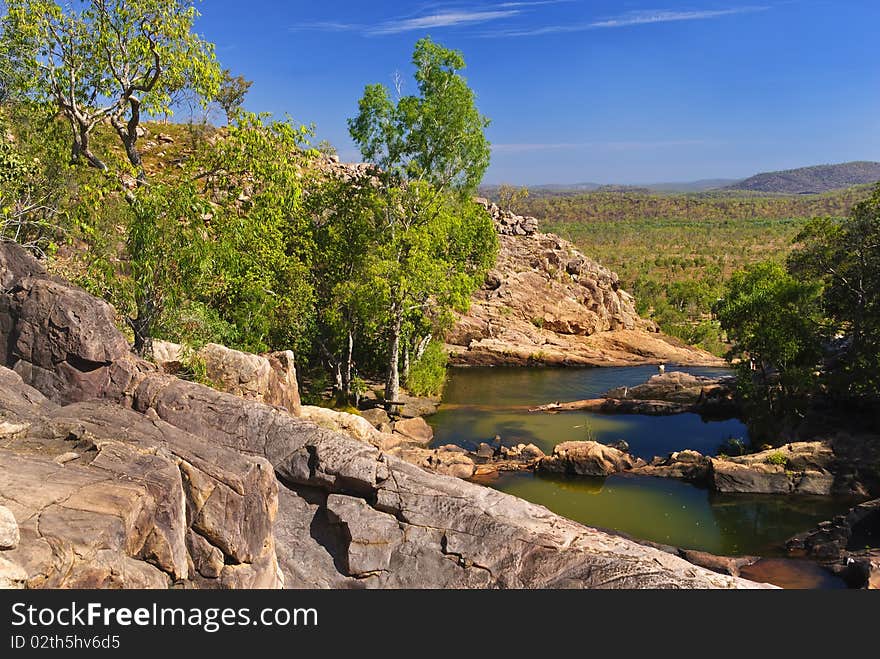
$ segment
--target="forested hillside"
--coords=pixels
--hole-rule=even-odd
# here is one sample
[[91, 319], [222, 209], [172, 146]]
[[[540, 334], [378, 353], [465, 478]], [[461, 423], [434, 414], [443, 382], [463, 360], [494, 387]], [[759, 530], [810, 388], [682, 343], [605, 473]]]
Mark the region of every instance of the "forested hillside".
[[782, 260], [791, 249], [793, 239], [810, 218], [819, 216], [846, 217], [856, 203], [870, 196], [871, 186], [857, 186], [839, 192], [806, 196], [771, 196], [740, 192], [725, 192], [679, 195], [625, 192], [598, 192], [576, 195], [521, 195], [516, 202], [517, 211], [540, 218], [543, 230], [555, 232], [575, 243], [585, 253], [592, 254], [620, 275], [623, 286], [636, 297], [639, 313], [658, 322], [665, 332], [722, 355], [727, 349], [726, 339], [711, 314], [712, 304], [720, 297], [724, 282], [738, 269], [766, 259]]
[[728, 190], [736, 190], [785, 194], [815, 194], [837, 190], [856, 185], [871, 184], [880, 181], [880, 162], [851, 162], [840, 164], [815, 166], [783, 171], [763, 173], [729, 186]]

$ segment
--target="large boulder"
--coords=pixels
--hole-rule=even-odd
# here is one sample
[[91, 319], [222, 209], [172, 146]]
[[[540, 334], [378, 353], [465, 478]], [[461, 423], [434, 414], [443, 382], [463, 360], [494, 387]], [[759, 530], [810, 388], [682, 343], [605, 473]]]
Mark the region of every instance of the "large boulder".
[[[242, 455], [214, 443], [205, 442], [162, 421], [154, 414], [145, 416], [112, 403], [93, 401], [59, 406], [26, 385], [16, 373], [0, 367], [0, 418], [11, 419], [25, 429], [6, 439], [0, 454], [0, 504], [17, 518], [20, 537], [14, 548], [3, 552], [3, 558], [25, 572], [27, 587], [102, 588], [106, 587], [165, 588], [177, 582], [207, 587], [225, 587], [232, 583], [256, 587], [279, 586], [272, 530], [277, 503], [277, 485], [270, 465], [262, 458]], [[219, 557], [217, 570], [201, 574], [197, 568], [202, 562], [189, 539], [194, 534]]]
[[103, 396], [112, 386], [112, 364], [130, 353], [129, 343], [114, 325], [115, 314], [110, 306], [76, 287], [48, 277], [40, 266], [18, 246], [11, 243], [1, 243], [0, 248], [0, 281], [4, 282], [0, 295], [0, 365], [8, 365], [21, 375], [25, 381], [59, 401], [71, 402]]
[[634, 473], [638, 473], [643, 475], [678, 479], [702, 484], [708, 481], [711, 467], [710, 459], [695, 451], [687, 450], [672, 453], [666, 458], [655, 458], [650, 464], [634, 469]]
[[633, 468], [636, 464], [630, 455], [619, 450], [593, 441], [567, 442], [560, 444], [555, 447], [552, 455], [546, 456], [539, 461], [537, 467], [539, 471], [572, 475], [604, 477]]
[[394, 424], [394, 434], [402, 436], [408, 442], [427, 446], [433, 439], [434, 434], [433, 430], [427, 422], [421, 417], [399, 419]]
[[834, 487], [835, 456], [831, 446], [825, 441], [792, 443], [781, 447], [739, 457], [711, 459], [711, 482], [717, 491], [726, 493], [793, 494], [830, 495]]
[[204, 367], [204, 376], [214, 388], [242, 397], [282, 407], [294, 414], [299, 414], [301, 405], [294, 356], [291, 351], [278, 352], [265, 355], [258, 355], [234, 350], [218, 344], [207, 344], [189, 357], [185, 346], [163, 341], [153, 341], [153, 360], [165, 373], [178, 374], [188, 360], [200, 360]]

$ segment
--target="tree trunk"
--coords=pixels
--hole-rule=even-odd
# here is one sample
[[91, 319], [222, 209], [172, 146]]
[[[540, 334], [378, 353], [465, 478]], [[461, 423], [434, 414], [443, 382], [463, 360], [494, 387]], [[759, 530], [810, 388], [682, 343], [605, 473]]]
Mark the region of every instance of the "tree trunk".
[[405, 345], [404, 349], [403, 362], [403, 378], [405, 382], [408, 378], [410, 373], [410, 368], [411, 364], [410, 359], [410, 350], [408, 345]]
[[388, 371], [385, 390], [385, 399], [389, 402], [398, 402], [400, 394], [400, 376], [399, 371], [400, 343], [402, 324], [402, 313], [395, 309], [394, 312], [394, 320], [391, 329], [391, 340], [389, 354]]
[[354, 341], [352, 332], [349, 329], [348, 336], [344, 374], [344, 388], [346, 397], [350, 399], [352, 393], [351, 389], [353, 364], [353, 347]]
[[73, 120], [70, 121], [73, 133], [73, 141], [71, 153], [71, 164], [78, 164], [84, 156], [90, 166], [103, 171], [108, 170], [107, 165], [96, 156], [90, 149], [90, 133], [87, 126], [80, 124]]
[[146, 183], [146, 174], [143, 165], [142, 159], [137, 148], [138, 133], [137, 133], [140, 121], [140, 102], [134, 98], [129, 98], [129, 107], [132, 114], [125, 125], [118, 117], [113, 117], [111, 121], [124, 146], [128, 160], [136, 172], [137, 181], [139, 186]]

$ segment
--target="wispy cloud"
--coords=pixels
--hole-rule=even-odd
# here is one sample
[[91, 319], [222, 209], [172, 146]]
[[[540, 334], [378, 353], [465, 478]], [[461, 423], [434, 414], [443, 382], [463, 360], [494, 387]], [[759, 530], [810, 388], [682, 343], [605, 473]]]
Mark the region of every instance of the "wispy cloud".
[[693, 21], [714, 19], [736, 15], [766, 11], [772, 8], [768, 6], [746, 6], [724, 9], [683, 11], [669, 10], [644, 10], [632, 11], [622, 14], [593, 21], [561, 25], [548, 25], [509, 29], [486, 34], [485, 36], [502, 37], [516, 37], [578, 32], [592, 30], [629, 27], [633, 26], [686, 21]]
[[567, 4], [578, 0], [520, 0], [477, 6], [464, 7], [463, 4], [439, 3], [432, 6], [423, 6], [419, 12], [372, 24], [326, 21], [296, 24], [289, 29], [293, 32], [312, 31], [337, 32], [359, 32], [368, 36], [384, 36], [435, 28], [449, 28], [461, 26], [471, 26], [510, 19], [523, 15], [539, 6]]
[[681, 11], [635, 11], [612, 18], [595, 22], [589, 26], [595, 29], [602, 28], [614, 28], [648, 24], [684, 21], [703, 20], [760, 11], [765, 11], [770, 8], [766, 6], [751, 6], [747, 7], [713, 10]]
[[379, 36], [397, 34], [412, 31], [442, 27], [449, 27], [478, 24], [513, 17], [523, 13], [517, 9], [504, 9], [491, 11], [447, 11], [424, 16], [399, 20], [394, 20], [366, 29], [367, 34]]
[[357, 32], [367, 36], [386, 36], [438, 28], [464, 27], [500, 23], [499, 29], [483, 32], [482, 37], [522, 37], [628, 27], [675, 22], [708, 20], [743, 14], [767, 11], [771, 6], [752, 6], [699, 10], [634, 10], [614, 16], [602, 17], [587, 21], [542, 25], [538, 20], [538, 6], [574, 3], [578, 0], [513, 0], [496, 4], [466, 7], [461, 4], [443, 3], [422, 7], [420, 12], [374, 23], [354, 23], [335, 21], [325, 21], [296, 24], [289, 29], [293, 32], [310, 31], [335, 32]]
[[520, 143], [492, 144], [492, 150], [497, 153], [515, 154], [554, 151], [571, 151], [589, 149], [609, 151], [633, 151], [696, 146], [716, 146], [721, 143], [713, 140], [697, 139], [683, 139], [681, 140], [649, 141], [606, 141], [570, 143]]

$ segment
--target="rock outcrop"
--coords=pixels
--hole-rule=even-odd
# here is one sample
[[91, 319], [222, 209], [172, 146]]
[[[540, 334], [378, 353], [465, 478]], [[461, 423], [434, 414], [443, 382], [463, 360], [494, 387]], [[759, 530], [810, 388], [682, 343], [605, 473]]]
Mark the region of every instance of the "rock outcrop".
[[828, 495], [832, 493], [835, 480], [833, 473], [835, 457], [831, 446], [825, 442], [799, 442], [786, 445], [779, 448], [742, 456], [711, 460], [710, 478], [715, 490], [724, 493], [789, 494]]
[[735, 417], [739, 412], [739, 407], [735, 400], [732, 377], [711, 378], [695, 376], [681, 372], [670, 372], [652, 377], [647, 383], [633, 387], [623, 387], [612, 389], [599, 398], [560, 403], [556, 402], [547, 404], [529, 410], [533, 412], [545, 412], [554, 413], [570, 411], [585, 411], [604, 414], [633, 414], [655, 416], [665, 416], [689, 413], [699, 414], [705, 418], [722, 419]]
[[565, 442], [554, 447], [553, 454], [542, 458], [537, 465], [537, 469], [544, 472], [583, 476], [603, 477], [624, 471], [631, 470], [636, 464], [635, 460], [630, 455], [615, 448], [591, 441]]
[[666, 362], [670, 363], [720, 365], [721, 359], [659, 334], [654, 324], [638, 317], [632, 296], [622, 289], [617, 275], [581, 253], [569, 242], [555, 235], [539, 233], [536, 220], [506, 212], [485, 200], [481, 200], [492, 216], [499, 234], [500, 250], [496, 266], [490, 273], [484, 286], [473, 297], [470, 311], [459, 319], [447, 337], [453, 365], [568, 365], [611, 366]]
[[[295, 414], [299, 413], [301, 405], [294, 356], [290, 350], [263, 355], [256, 355], [235, 350], [216, 344], [207, 344], [189, 357], [190, 361], [199, 361], [204, 367], [204, 377], [215, 387], [232, 394], [284, 408]], [[177, 344], [161, 341], [153, 341], [153, 359], [165, 373], [177, 375], [184, 367], [188, 360], [185, 348]]]
[[39, 587], [212, 587], [235, 588], [295, 587], [422, 588], [749, 588], [757, 584], [703, 570], [675, 556], [566, 520], [539, 506], [481, 486], [423, 470], [360, 440], [320, 427], [278, 407], [175, 378], [130, 355], [122, 335], [112, 327], [112, 309], [73, 286], [46, 277], [37, 264], [14, 246], [0, 243], [0, 355], [7, 368], [0, 369], [0, 420], [4, 429], [0, 454], [0, 503], [14, 515], [20, 536], [16, 548], [0, 550], [0, 585]]
[[793, 556], [810, 558], [819, 561], [847, 580], [853, 587], [865, 587], [869, 589], [880, 589], [880, 498], [854, 506], [849, 512], [822, 523], [812, 530], [794, 537], [786, 543], [786, 550]]

